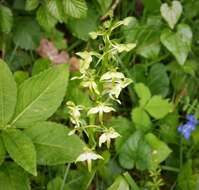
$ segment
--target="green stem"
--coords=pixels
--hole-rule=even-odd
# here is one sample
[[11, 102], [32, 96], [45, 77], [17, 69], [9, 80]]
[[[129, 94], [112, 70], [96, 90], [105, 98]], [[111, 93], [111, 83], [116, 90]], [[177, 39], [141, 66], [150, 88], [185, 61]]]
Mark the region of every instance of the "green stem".
[[60, 190], [64, 190], [64, 186], [67, 178], [68, 172], [69, 174], [70, 164], [68, 164], [65, 171], [64, 176], [64, 177], [61, 188]]
[[179, 173], [180, 169], [174, 167], [168, 166], [160, 166], [161, 169], [164, 170], [175, 172]]

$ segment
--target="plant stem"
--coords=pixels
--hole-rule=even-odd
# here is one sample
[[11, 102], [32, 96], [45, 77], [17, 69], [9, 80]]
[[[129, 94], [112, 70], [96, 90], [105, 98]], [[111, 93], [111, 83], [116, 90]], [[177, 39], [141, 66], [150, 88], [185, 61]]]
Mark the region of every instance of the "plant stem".
[[61, 188], [60, 190], [64, 190], [64, 187], [67, 177], [70, 167], [70, 164], [68, 164], [65, 171], [64, 176], [64, 177]]
[[179, 169], [174, 167], [168, 166], [160, 166], [162, 170], [172, 171], [173, 172], [177, 172], [177, 173], [181, 170]]

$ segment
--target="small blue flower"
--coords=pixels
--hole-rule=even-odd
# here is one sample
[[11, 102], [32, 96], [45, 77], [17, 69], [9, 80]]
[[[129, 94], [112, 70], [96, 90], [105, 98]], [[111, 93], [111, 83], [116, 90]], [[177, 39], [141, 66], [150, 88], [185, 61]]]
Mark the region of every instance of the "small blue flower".
[[178, 127], [178, 132], [182, 134], [184, 137], [184, 138], [188, 140], [190, 137], [192, 132], [196, 129], [196, 124], [197, 126], [198, 122], [194, 116], [192, 115], [187, 115], [186, 118], [188, 120], [187, 123], [184, 124]]
[[196, 116], [190, 114], [186, 116], [186, 119], [189, 121], [187, 122], [191, 122], [193, 125], [197, 125], [198, 123], [198, 122], [195, 117]]

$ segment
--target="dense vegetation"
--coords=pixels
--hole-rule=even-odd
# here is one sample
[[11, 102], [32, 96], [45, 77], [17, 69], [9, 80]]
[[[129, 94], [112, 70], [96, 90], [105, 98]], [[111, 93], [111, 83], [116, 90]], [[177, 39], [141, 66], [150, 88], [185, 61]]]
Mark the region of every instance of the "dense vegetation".
[[199, 130], [198, 126], [199, 110], [199, 1], [190, 0], [78, 0], [0, 0], [0, 190], [139, 190], [199, 190]]

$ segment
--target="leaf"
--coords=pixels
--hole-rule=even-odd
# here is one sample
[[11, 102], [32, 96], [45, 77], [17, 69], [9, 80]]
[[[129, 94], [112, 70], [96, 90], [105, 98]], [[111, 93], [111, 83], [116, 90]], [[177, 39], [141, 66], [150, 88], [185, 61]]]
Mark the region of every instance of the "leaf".
[[[58, 176], [58, 177], [55, 178], [50, 181], [47, 186], [47, 190], [56, 190], [54, 189], [59, 190], [62, 188], [63, 180], [62, 178]], [[63, 190], [72, 190], [68, 188], [67, 185], [64, 185], [64, 186]]]
[[150, 118], [143, 108], [137, 107], [138, 108], [134, 108], [132, 111], [132, 120], [135, 124], [135, 127], [138, 129], [145, 131], [149, 130], [151, 127], [151, 123]]
[[30, 190], [30, 184], [27, 173], [20, 167], [13, 163], [10, 163], [8, 162], [0, 166], [0, 189], [3, 190]]
[[45, 120], [51, 116], [57, 109], [60, 105], [62, 101], [65, 94], [68, 78], [68, 66], [65, 64], [48, 69], [41, 73], [30, 78], [20, 85], [18, 93], [18, 99], [15, 114], [12, 123], [20, 127], [26, 127], [33, 122]]
[[0, 166], [4, 161], [6, 156], [6, 152], [2, 139], [1, 135], [0, 138]]
[[1, 31], [5, 33], [9, 33], [11, 31], [13, 23], [13, 16], [12, 12], [8, 7], [1, 5], [0, 6], [0, 31]]
[[37, 163], [41, 165], [53, 165], [62, 164], [70, 162], [74, 162], [77, 158], [83, 151], [83, 149], [85, 146], [83, 142], [75, 135], [70, 136], [68, 135], [69, 131], [65, 126], [51, 122], [40, 122], [26, 129], [25, 128], [25, 133], [31, 138], [35, 145], [37, 153]]
[[[78, 38], [87, 41], [89, 38], [89, 33], [96, 30], [98, 25], [98, 20], [99, 16], [96, 11], [93, 7], [89, 7], [88, 12], [86, 17], [79, 19], [78, 20], [74, 18], [69, 19], [67, 25], [69, 28], [72, 34]], [[81, 27], [81, 31], [80, 29]]]
[[50, 14], [47, 9], [43, 4], [42, 6], [40, 6], [37, 12], [36, 17], [36, 18], [38, 22], [43, 28], [45, 30], [49, 32], [54, 28], [57, 22], [57, 19]]
[[164, 117], [170, 112], [172, 111], [172, 104], [167, 101], [169, 100], [165, 100], [160, 96], [153, 96], [149, 101], [146, 106], [145, 108], [151, 116], [155, 118], [156, 119], [160, 119]]
[[183, 9], [181, 4], [180, 1], [177, 1], [175, 0], [171, 2], [171, 6], [170, 7], [167, 3], [163, 3], [160, 8], [161, 14], [164, 19], [168, 24], [171, 29], [173, 29], [178, 21], [182, 13], [182, 9]]
[[157, 11], [157, 8], [159, 10], [161, 3], [161, 1], [159, 0], [142, 0], [145, 10], [146, 9], [148, 10], [146, 11], [153, 12]]
[[129, 138], [126, 139], [126, 141], [123, 145], [119, 150], [116, 150], [119, 155], [119, 161], [122, 167], [123, 167], [126, 169], [132, 169], [135, 165], [137, 169], [142, 170], [147, 169], [149, 165], [150, 161], [150, 159], [149, 155], [151, 150], [148, 144], [143, 140], [143, 136], [141, 132], [139, 131], [134, 132]]
[[184, 24], [179, 24], [177, 28], [177, 32], [176, 33], [172, 32], [169, 30], [164, 30], [161, 35], [161, 41], [164, 46], [172, 53], [180, 65], [184, 65], [185, 62], [188, 56], [189, 51], [191, 50], [192, 34], [191, 28], [188, 25]]
[[136, 84], [135, 84], [134, 88], [136, 93], [140, 99], [139, 102], [140, 106], [145, 106], [145, 105], [151, 97], [151, 93], [148, 87], [142, 83], [138, 83]]
[[65, 14], [66, 14], [72, 17], [77, 18], [81, 18], [86, 16], [87, 10], [87, 5], [85, 0], [63, 0], [63, 6]]
[[62, 10], [63, 12], [62, 8], [63, 8], [62, 4], [60, 0], [48, 0], [46, 6], [46, 7], [51, 15], [56, 18], [59, 22], [62, 22], [62, 15], [63, 14]]
[[19, 130], [15, 129], [7, 129], [9, 130], [5, 130], [2, 132], [2, 136], [4, 144], [11, 158], [18, 164], [28, 172], [36, 176], [37, 175], [36, 166], [36, 153], [35, 148], [30, 138], [25, 135], [24, 133]]
[[21, 17], [16, 20], [13, 32], [13, 40], [16, 46], [21, 48], [24, 49], [29, 50], [33, 50], [37, 48], [41, 37], [41, 33], [39, 25], [35, 21], [34, 19], [28, 17], [22, 18], [24, 17]]
[[0, 59], [0, 127], [6, 125], [10, 120], [14, 113], [14, 111], [17, 99], [17, 89], [16, 84], [12, 75], [12, 74], [7, 65], [4, 61]]
[[45, 70], [50, 68], [51, 64], [51, 61], [49, 59], [41, 58], [39, 59], [37, 59], [34, 64], [32, 70], [32, 74], [33, 76], [39, 74], [41, 72], [45, 71]]
[[158, 38], [157, 40], [157, 37], [153, 39], [150, 39], [147, 41], [143, 43], [138, 47], [140, 48], [137, 48], [136, 53], [139, 54], [145, 58], [150, 59], [154, 59], [158, 57], [160, 50], [160, 43]]
[[105, 14], [111, 5], [112, 4], [112, 0], [97, 0], [97, 1], [100, 6], [100, 8], [101, 14]]
[[16, 71], [14, 74], [14, 78], [17, 84], [18, 85], [19, 85], [29, 78], [29, 73], [24, 71]]
[[168, 94], [169, 88], [169, 79], [165, 66], [162, 64], [154, 64], [150, 69], [148, 77], [146, 81], [147, 81], [147, 85], [152, 93], [152, 94], [157, 95], [162, 95], [162, 97], [164, 97]]
[[130, 190], [129, 186], [127, 182], [124, 177], [122, 177], [121, 175], [117, 177], [114, 182], [107, 190]]
[[151, 156], [151, 167], [152, 169], [156, 169], [160, 163], [164, 161], [169, 155], [172, 151], [171, 150], [163, 141], [159, 140], [156, 136], [151, 133], [148, 133], [145, 137], [146, 141], [148, 142], [152, 149]]
[[190, 160], [188, 160], [187, 163], [184, 164], [180, 171], [179, 176], [178, 174], [178, 179], [177, 183], [179, 188], [181, 189], [179, 190], [197, 190], [199, 186], [199, 175], [197, 174], [194, 175], [192, 171], [192, 161]]
[[121, 136], [120, 138], [116, 138], [115, 141], [115, 147], [118, 152], [120, 149], [129, 137], [134, 131], [135, 130], [132, 125], [133, 125], [127, 118], [119, 116], [120, 117], [114, 118], [113, 117], [109, 125], [107, 126], [110, 127], [111, 127], [115, 129]]
[[37, 8], [39, 4], [39, 0], [26, 0], [25, 6], [25, 10], [30, 11], [31, 11]]

